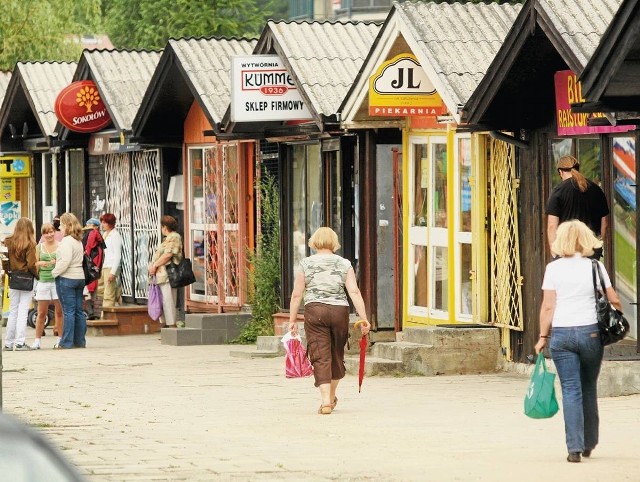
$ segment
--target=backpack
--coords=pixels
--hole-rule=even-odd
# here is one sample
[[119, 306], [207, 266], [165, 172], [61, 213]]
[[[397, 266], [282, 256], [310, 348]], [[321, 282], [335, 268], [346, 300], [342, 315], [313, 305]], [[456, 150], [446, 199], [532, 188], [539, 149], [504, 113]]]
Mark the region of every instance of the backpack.
[[[92, 230], [85, 233], [82, 243], [85, 249], [83, 257], [83, 268], [85, 279], [85, 286], [100, 279], [101, 275], [102, 266], [104, 259], [104, 249], [107, 247], [100, 233], [96, 230]], [[90, 235], [93, 234], [92, 244], [94, 245], [87, 254], [86, 250]]]
[[100, 279], [101, 275], [101, 267], [96, 264], [90, 256], [85, 253], [83, 256], [83, 263], [82, 263], [85, 279], [85, 286], [96, 280]]

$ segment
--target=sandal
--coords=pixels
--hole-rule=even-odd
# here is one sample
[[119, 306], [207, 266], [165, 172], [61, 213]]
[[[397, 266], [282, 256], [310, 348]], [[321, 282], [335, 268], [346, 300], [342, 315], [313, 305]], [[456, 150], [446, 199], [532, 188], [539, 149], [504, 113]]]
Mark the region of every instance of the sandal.
[[318, 410], [318, 414], [331, 414], [332, 410], [332, 405], [330, 404], [328, 405], [321, 405], [319, 409]]
[[331, 404], [332, 411], [333, 409], [334, 411], [336, 407], [338, 402], [337, 395], [335, 398], [334, 396], [334, 400]]

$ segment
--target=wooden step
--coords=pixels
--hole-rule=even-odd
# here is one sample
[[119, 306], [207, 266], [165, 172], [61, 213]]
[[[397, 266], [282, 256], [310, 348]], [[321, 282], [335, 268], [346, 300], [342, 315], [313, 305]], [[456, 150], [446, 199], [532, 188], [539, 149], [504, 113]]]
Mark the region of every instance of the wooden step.
[[112, 307], [103, 307], [103, 318], [98, 320], [87, 320], [87, 325], [89, 333], [95, 336], [117, 336], [137, 334], [151, 334], [160, 332], [160, 322], [152, 320], [149, 316], [146, 305], [135, 305], [131, 304]]

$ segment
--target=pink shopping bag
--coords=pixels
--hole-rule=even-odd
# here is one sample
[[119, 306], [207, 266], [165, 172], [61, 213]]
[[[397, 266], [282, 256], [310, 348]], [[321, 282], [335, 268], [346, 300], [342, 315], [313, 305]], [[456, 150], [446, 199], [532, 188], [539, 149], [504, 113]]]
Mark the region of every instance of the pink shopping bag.
[[306, 351], [303, 347], [300, 336], [292, 336], [289, 332], [281, 338], [286, 351], [285, 364], [285, 376], [288, 378], [307, 377], [313, 374], [313, 368], [310, 361], [306, 355]]

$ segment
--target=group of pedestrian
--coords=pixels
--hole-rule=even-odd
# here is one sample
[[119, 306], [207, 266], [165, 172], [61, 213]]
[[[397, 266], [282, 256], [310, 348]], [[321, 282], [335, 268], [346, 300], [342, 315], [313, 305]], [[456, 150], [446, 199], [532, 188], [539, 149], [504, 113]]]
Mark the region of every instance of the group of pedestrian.
[[[599, 419], [597, 397], [597, 383], [604, 352], [597, 321], [595, 289], [605, 292], [611, 304], [622, 312], [622, 305], [603, 263], [598, 260], [603, 256], [602, 239], [606, 233], [609, 210], [606, 198], [601, 188], [581, 173], [579, 161], [570, 155], [559, 158], [556, 167], [561, 181], [552, 191], [547, 204], [547, 236], [551, 253], [554, 260], [547, 265], [542, 283], [543, 297], [540, 313], [540, 337], [535, 347], [536, 353], [540, 353], [547, 345], [560, 380], [568, 462], [574, 463], [581, 462], [582, 457], [590, 457], [599, 440]], [[604, 287], [594, 275], [594, 261], [603, 274]]]
[[[596, 285], [599, 290], [605, 291], [614, 308], [623, 309], [604, 266], [598, 259], [602, 256], [602, 237], [605, 233], [609, 211], [604, 194], [598, 185], [584, 177], [579, 171], [579, 163], [573, 156], [564, 156], [556, 163], [561, 182], [552, 191], [547, 206], [547, 236], [553, 261], [547, 265], [542, 286], [543, 298], [540, 314], [540, 337], [535, 349], [538, 354], [548, 345], [561, 383], [568, 461], [574, 463], [591, 456], [599, 437], [599, 421], [597, 401], [597, 381], [603, 357], [603, 349], [598, 329], [592, 269], [592, 258], [603, 273], [604, 286]], [[331, 414], [338, 402], [336, 391], [340, 380], [345, 376], [344, 349], [348, 337], [349, 315], [348, 293], [357, 312], [363, 320], [361, 334], [368, 333], [371, 326], [366, 317], [364, 302], [357, 285], [354, 271], [349, 261], [335, 254], [339, 247], [337, 234], [329, 227], [321, 227], [311, 236], [308, 245], [315, 253], [301, 260], [291, 295], [289, 329], [293, 336], [298, 335], [298, 310], [304, 298], [304, 326], [307, 342], [307, 354], [314, 368], [315, 385], [319, 390], [321, 402], [318, 414]]]
[[[116, 216], [109, 213], [102, 215], [100, 221], [94, 218], [88, 220], [86, 234], [75, 214], [65, 213], [51, 223], [44, 223], [41, 227], [41, 239], [37, 244], [32, 220], [24, 217], [19, 219], [12, 234], [5, 239], [7, 255], [3, 262], [3, 269], [10, 274], [9, 292], [10, 308], [4, 345], [4, 349], [20, 351], [40, 348], [45, 319], [50, 305], [54, 305], [55, 320], [54, 333], [59, 337], [53, 349], [85, 348], [86, 344], [86, 315], [83, 308], [84, 292], [87, 287], [83, 265], [85, 254], [89, 255], [99, 265], [103, 264], [102, 257], [106, 255], [108, 266], [105, 283], [107, 293], [111, 296], [109, 303], [115, 303], [118, 292], [116, 278], [119, 272], [121, 253], [121, 238], [115, 227]], [[29, 307], [34, 297], [37, 303], [36, 335], [32, 346], [26, 344], [26, 330]], [[12, 287], [11, 279], [17, 273], [28, 273], [35, 282], [30, 286]], [[109, 242], [104, 241], [98, 229], [101, 224], [109, 228], [104, 230]], [[88, 288], [90, 293], [97, 293], [98, 281]], [[110, 246], [114, 251], [104, 251]]]

